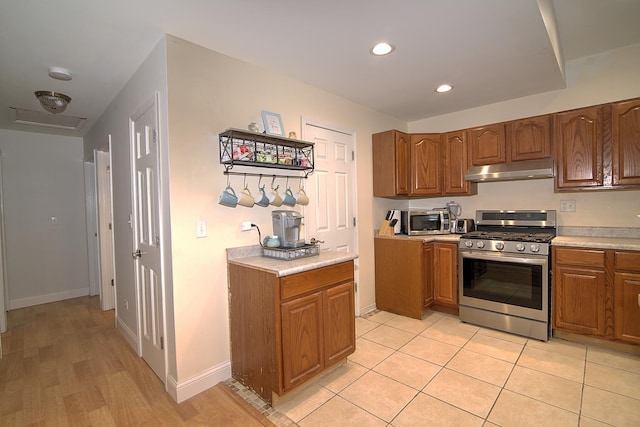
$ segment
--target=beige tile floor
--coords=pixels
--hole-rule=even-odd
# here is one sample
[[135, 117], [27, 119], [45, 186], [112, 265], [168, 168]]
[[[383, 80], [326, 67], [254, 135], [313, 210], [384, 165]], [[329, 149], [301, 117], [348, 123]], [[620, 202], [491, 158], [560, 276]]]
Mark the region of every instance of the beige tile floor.
[[344, 364], [275, 403], [275, 409], [300, 426], [393, 426], [397, 427], [414, 426], [640, 426], [640, 357], [554, 339], [546, 343], [462, 323], [456, 317], [429, 311], [422, 321], [380, 311], [357, 319], [357, 349]]

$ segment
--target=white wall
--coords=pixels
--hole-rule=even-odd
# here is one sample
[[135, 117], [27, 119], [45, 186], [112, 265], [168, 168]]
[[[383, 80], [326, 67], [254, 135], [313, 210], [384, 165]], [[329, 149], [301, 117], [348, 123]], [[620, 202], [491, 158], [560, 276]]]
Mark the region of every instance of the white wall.
[[[264, 234], [271, 231], [270, 208], [229, 208], [218, 205], [218, 196], [227, 183], [219, 161], [218, 133], [230, 127], [246, 129], [247, 124], [253, 121], [261, 123], [260, 112], [266, 110], [281, 113], [286, 132], [293, 130], [301, 136], [301, 116], [347, 129], [354, 129], [357, 137], [356, 145], [358, 198], [360, 298], [361, 307], [374, 306], [373, 231], [380, 221], [373, 217], [371, 133], [391, 128], [407, 128], [405, 123], [357, 105], [336, 96], [283, 76], [228, 57], [171, 36], [167, 41], [170, 136], [171, 212], [178, 378], [181, 382], [199, 375], [206, 370], [229, 362], [229, 331], [226, 257], [225, 248], [258, 244], [257, 231], [240, 232], [240, 222], [248, 220], [257, 223]], [[208, 238], [195, 239], [196, 220], [206, 220], [208, 227]], [[235, 189], [242, 185], [242, 177], [230, 177]], [[257, 178], [247, 178], [252, 190], [257, 187]]]
[[[86, 160], [93, 161], [93, 150], [108, 146], [109, 134], [112, 138], [111, 165], [113, 190], [113, 221], [115, 262], [116, 308], [118, 326], [133, 346], [137, 340], [137, 318], [134, 262], [131, 255], [134, 249], [133, 235], [130, 223], [130, 216], [132, 212], [131, 171], [129, 120], [140, 107], [154, 97], [157, 90], [160, 94], [160, 148], [166, 162], [166, 146], [168, 138], [166, 104], [167, 104], [165, 39], [163, 38], [154, 49], [84, 138], [84, 152]], [[170, 302], [171, 292], [170, 258], [164, 263], [169, 267], [167, 298]], [[167, 241], [162, 243], [166, 253], [170, 253], [170, 233], [167, 233]], [[174, 341], [172, 329], [166, 338], [168, 349]], [[173, 353], [169, 352], [169, 366], [175, 366]], [[164, 209], [168, 212], [168, 200], [165, 196], [162, 201], [167, 205]], [[124, 299], [130, 303], [125, 309]], [[162, 226], [168, 227], [168, 218]], [[163, 188], [168, 192], [166, 181]], [[173, 324], [169, 318], [168, 325]]]
[[[526, 97], [408, 123], [410, 132], [442, 132], [555, 112], [631, 98], [640, 97], [640, 43], [628, 47], [568, 62], [566, 67], [567, 81], [566, 89]], [[478, 195], [470, 197], [450, 197], [415, 200], [403, 204], [415, 207], [438, 207], [453, 199], [462, 205], [465, 217], [473, 218], [476, 209], [560, 209], [560, 200], [576, 200], [576, 212], [558, 212], [558, 222], [560, 226], [585, 226], [640, 227], [640, 191], [621, 191], [553, 193], [553, 179], [530, 181], [478, 183]], [[390, 206], [397, 202], [386, 202]]]
[[[78, 138], [8, 130], [0, 130], [0, 148], [2, 152], [6, 242], [9, 302], [7, 306], [11, 309], [85, 295], [89, 294], [89, 282], [87, 258], [82, 139]], [[52, 224], [52, 217], [57, 218], [57, 224]]]

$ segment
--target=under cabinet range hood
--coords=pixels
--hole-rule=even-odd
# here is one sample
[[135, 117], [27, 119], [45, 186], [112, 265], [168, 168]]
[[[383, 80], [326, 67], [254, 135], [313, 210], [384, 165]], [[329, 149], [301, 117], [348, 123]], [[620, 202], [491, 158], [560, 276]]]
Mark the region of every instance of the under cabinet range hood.
[[465, 175], [465, 180], [475, 182], [503, 181], [516, 180], [525, 180], [547, 178], [552, 178], [554, 175], [554, 164], [552, 159], [542, 159], [540, 160], [534, 160], [513, 162], [479, 166], [475, 166], [468, 169]]

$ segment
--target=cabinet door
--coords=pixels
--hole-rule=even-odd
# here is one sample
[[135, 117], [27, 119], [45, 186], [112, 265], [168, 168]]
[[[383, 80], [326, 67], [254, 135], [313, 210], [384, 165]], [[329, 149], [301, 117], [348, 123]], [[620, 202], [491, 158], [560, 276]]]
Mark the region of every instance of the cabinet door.
[[616, 338], [638, 344], [640, 344], [640, 274], [634, 273], [616, 273], [614, 284], [614, 332]]
[[546, 115], [513, 121], [507, 124], [507, 155], [508, 161], [516, 161], [542, 159], [551, 157], [551, 115]]
[[455, 194], [472, 195], [477, 193], [477, 183], [471, 183], [465, 180], [465, 174], [468, 168], [469, 164], [468, 146], [466, 136], [466, 131], [458, 131], [445, 134], [443, 146], [444, 152], [444, 186], [443, 190], [444, 194]]
[[476, 166], [506, 162], [506, 147], [505, 128], [504, 124], [495, 124], [491, 125], [470, 129], [469, 134], [469, 140], [471, 156], [471, 164]]
[[553, 324], [554, 328], [585, 334], [600, 336], [605, 336], [605, 270], [574, 268], [575, 267], [556, 266], [554, 273], [553, 293], [554, 318]]
[[411, 136], [410, 156], [411, 160], [411, 187], [410, 192], [414, 195], [440, 195], [442, 191], [441, 150], [441, 139], [439, 134], [415, 134]]
[[372, 137], [373, 179], [373, 193], [375, 197], [392, 197], [409, 194], [409, 165], [410, 145], [409, 135], [395, 130], [392, 130], [375, 134]]
[[619, 185], [640, 185], [640, 99], [629, 101], [612, 104], [612, 183], [614, 186]]
[[458, 248], [456, 244], [446, 243], [434, 243], [434, 275], [433, 279], [434, 295], [434, 299], [436, 303], [454, 307], [458, 307], [457, 288], [457, 252]]
[[423, 255], [423, 265], [425, 266], [423, 274], [423, 307], [429, 307], [434, 301], [433, 275], [434, 255], [434, 247], [432, 243], [427, 243], [429, 244], [424, 244]]
[[421, 319], [423, 306], [423, 279], [424, 275], [423, 254], [423, 241], [417, 240], [377, 237], [374, 240], [375, 262], [375, 299], [377, 308], [383, 310], [409, 317]]
[[578, 110], [555, 114], [555, 124], [554, 122], [556, 151], [557, 171], [555, 181], [557, 189], [591, 188], [603, 186], [603, 138], [602, 127], [604, 111], [602, 107], [592, 107]]
[[325, 366], [331, 365], [343, 359], [355, 351], [355, 320], [354, 285], [353, 281], [335, 286], [326, 290], [324, 298], [324, 330]]
[[323, 369], [324, 365], [323, 352], [324, 331], [322, 325], [322, 312], [323, 292], [319, 292], [286, 302], [281, 304], [282, 332], [283, 389], [286, 391], [303, 382]]

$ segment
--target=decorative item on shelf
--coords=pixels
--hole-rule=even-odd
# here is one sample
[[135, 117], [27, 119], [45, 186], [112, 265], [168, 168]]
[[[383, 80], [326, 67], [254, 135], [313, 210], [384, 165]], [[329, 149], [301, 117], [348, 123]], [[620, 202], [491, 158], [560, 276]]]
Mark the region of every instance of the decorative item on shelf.
[[266, 111], [261, 111], [262, 116], [266, 134], [280, 136], [285, 136], [283, 123], [280, 114]]
[[252, 132], [258, 133], [259, 132], [259, 128], [257, 124], [255, 122], [251, 122], [248, 126], [248, 130]]
[[290, 131], [288, 134], [288, 138], [291, 139], [297, 139], [297, 135], [295, 131]]

